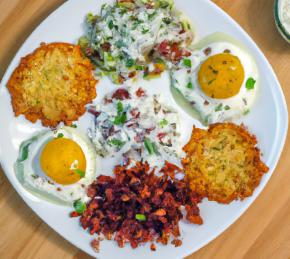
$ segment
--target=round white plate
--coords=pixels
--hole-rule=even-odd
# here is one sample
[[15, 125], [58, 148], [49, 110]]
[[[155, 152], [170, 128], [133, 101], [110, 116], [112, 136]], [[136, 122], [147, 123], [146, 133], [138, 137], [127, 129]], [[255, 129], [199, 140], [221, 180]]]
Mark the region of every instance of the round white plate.
[[[249, 207], [261, 192], [272, 175], [281, 153], [285, 140], [288, 124], [287, 106], [279, 83], [270, 65], [251, 38], [226, 14], [211, 2], [207, 0], [177, 0], [175, 5], [190, 17], [197, 31], [197, 39], [218, 31], [229, 34], [244, 44], [256, 61], [259, 70], [260, 92], [251, 113], [241, 121], [248, 126], [249, 130], [256, 135], [263, 154], [263, 159], [271, 170], [264, 176], [260, 185], [255, 191], [253, 196], [241, 202], [234, 202], [229, 205], [222, 205], [204, 200], [200, 206], [202, 216], [204, 220], [204, 224], [200, 226], [187, 224], [184, 220], [181, 224], [181, 231], [183, 243], [181, 247], [175, 248], [171, 245], [165, 246], [158, 246], [156, 252], [152, 252], [147, 245], [134, 250], [128, 245], [121, 250], [114, 241], [101, 241], [101, 253], [95, 254], [90, 246], [91, 236], [80, 227], [78, 220], [69, 217], [70, 208], [55, 205], [39, 199], [28, 193], [19, 183], [14, 175], [13, 164], [17, 157], [20, 143], [42, 128], [40, 123], [34, 124], [27, 121], [22, 117], [15, 118], [11, 107], [9, 94], [5, 86], [14, 68], [18, 65], [20, 58], [31, 52], [42, 42], [62, 41], [75, 43], [83, 33], [83, 21], [87, 12], [97, 13], [103, 3], [111, 1], [105, 0], [69, 0], [46, 19], [31, 35], [23, 45], [11, 63], [2, 81], [0, 92], [0, 154], [2, 167], [13, 186], [28, 205], [52, 228], [76, 246], [90, 254], [99, 258], [152, 258], [180, 258], [190, 254], [202, 247], [221, 233], [240, 217], [243, 212]], [[184, 132], [183, 139], [184, 144], [188, 140], [192, 125], [201, 126], [199, 122], [193, 119], [176, 106], [169, 92], [169, 80], [166, 72], [161, 78], [149, 82], [140, 82], [140, 86], [143, 86], [150, 91], [164, 92], [168, 101], [175, 105], [181, 114]], [[97, 102], [107, 92], [115, 88], [108, 80], [104, 79], [97, 86], [98, 95]], [[86, 114], [79, 121], [79, 129], [84, 130], [90, 124], [90, 116]], [[107, 173], [111, 172], [112, 167], [105, 163], [101, 163], [99, 169]]]

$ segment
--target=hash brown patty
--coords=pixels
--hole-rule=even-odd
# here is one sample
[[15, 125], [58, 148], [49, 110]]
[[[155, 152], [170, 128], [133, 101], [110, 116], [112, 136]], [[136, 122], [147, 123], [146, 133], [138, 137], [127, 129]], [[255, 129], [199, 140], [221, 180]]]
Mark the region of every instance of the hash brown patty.
[[247, 131], [243, 126], [239, 126], [231, 123], [218, 123], [210, 126], [208, 130], [193, 128], [191, 139], [187, 145], [183, 148], [186, 153], [186, 157], [183, 161], [183, 164], [187, 180], [189, 180], [191, 189], [209, 200], [216, 201], [220, 203], [229, 203], [234, 200], [239, 199], [243, 200], [245, 198], [252, 195], [254, 189], [258, 186], [263, 175], [268, 171], [268, 167], [260, 160], [260, 151], [256, 146], [257, 142], [256, 138]]
[[13, 110], [16, 116], [22, 114], [30, 121], [34, 123], [39, 119], [44, 126], [55, 127], [61, 122], [68, 125], [79, 118], [85, 111], [85, 105], [91, 102], [96, 96], [96, 81], [92, 73], [93, 67], [89, 60], [83, 56], [79, 46], [66, 43], [54, 43], [46, 44], [42, 43], [34, 52], [21, 59], [19, 66], [14, 71], [6, 86], [11, 94]]

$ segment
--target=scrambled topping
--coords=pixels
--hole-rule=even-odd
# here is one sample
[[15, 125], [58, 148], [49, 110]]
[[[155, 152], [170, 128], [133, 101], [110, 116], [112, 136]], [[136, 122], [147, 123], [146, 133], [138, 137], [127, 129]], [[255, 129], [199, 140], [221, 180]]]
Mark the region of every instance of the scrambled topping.
[[162, 166], [165, 160], [171, 160], [171, 158], [178, 158], [182, 153], [179, 141], [180, 134], [179, 131], [179, 118], [177, 112], [171, 108], [161, 103], [159, 95], [149, 96], [143, 88], [120, 88], [113, 93], [106, 96], [101, 104], [96, 107], [92, 107], [88, 110], [95, 116], [95, 129], [90, 131], [90, 135], [95, 146], [98, 154], [104, 157], [109, 156], [113, 156], [116, 152], [121, 151], [125, 157], [133, 158], [136, 160], [142, 159], [149, 162], [153, 166]]
[[[145, 77], [158, 74], [164, 71], [165, 67], [160, 58], [172, 61], [180, 60], [182, 56], [189, 53], [184, 49], [192, 40], [193, 37], [189, 23], [173, 10], [173, 3], [168, 0], [145, 0], [147, 1], [136, 0], [132, 1], [127, 0], [125, 1], [118, 1], [112, 5], [104, 4], [99, 15], [88, 14], [86, 19], [87, 29], [87, 33], [84, 37], [80, 38], [79, 43], [87, 56], [99, 67], [109, 75], [114, 83], [122, 83], [126, 80], [134, 77], [141, 71]], [[152, 70], [149, 69], [148, 64], [153, 61], [159, 65]]]
[[[190, 223], [197, 224], [202, 224], [202, 219], [199, 214], [199, 209], [197, 205], [201, 200], [201, 197], [192, 192], [185, 181], [175, 179], [175, 174], [181, 172], [181, 169], [174, 165], [167, 162], [160, 172], [162, 176], [157, 176], [150, 168], [149, 164], [140, 162], [136, 162], [120, 166], [116, 166], [114, 170], [114, 177], [100, 175], [94, 183], [88, 188], [88, 196], [92, 198], [87, 205], [87, 209], [82, 213], [72, 212], [71, 217], [81, 216], [80, 221], [83, 228], [88, 229], [91, 235], [95, 234], [102, 234], [109, 240], [113, 239], [118, 243], [119, 247], [124, 247], [125, 243], [130, 243], [132, 248], [137, 248], [140, 244], [154, 241], [166, 245], [172, 235], [174, 239], [171, 243], [176, 247], [181, 245], [182, 241], [177, 238], [180, 236], [179, 222], [183, 217], [181, 210], [182, 206], [185, 206], [186, 218]], [[150, 248], [154, 251], [157, 249], [153, 243]], [[98, 248], [98, 243], [94, 242], [93, 246]]]

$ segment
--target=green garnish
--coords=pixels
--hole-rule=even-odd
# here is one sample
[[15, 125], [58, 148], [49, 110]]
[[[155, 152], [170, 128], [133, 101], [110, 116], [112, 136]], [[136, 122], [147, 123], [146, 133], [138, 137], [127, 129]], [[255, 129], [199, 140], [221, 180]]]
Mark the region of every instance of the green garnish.
[[85, 176], [85, 172], [79, 169], [74, 169], [74, 172], [80, 175], [81, 179], [82, 178]]
[[30, 147], [31, 142], [27, 144], [21, 149], [21, 153], [18, 159], [18, 162], [22, 162], [26, 160], [28, 157], [29, 149], [29, 145]]
[[183, 62], [184, 66], [188, 67], [189, 68], [193, 67], [192, 66], [192, 63], [190, 59], [183, 59]]
[[145, 33], [149, 32], [149, 29], [144, 29], [143, 27], [142, 32], [142, 34], [147, 34]]
[[187, 87], [187, 88], [192, 89], [193, 87], [193, 86], [192, 82], [188, 82]]
[[122, 102], [119, 101], [117, 104], [117, 108], [118, 114], [122, 113], [124, 109], [123, 106]]
[[128, 59], [126, 62], [126, 67], [130, 68], [131, 67], [135, 64], [135, 61], [132, 59]]
[[61, 138], [65, 136], [64, 135], [63, 133], [58, 133], [57, 138]]
[[250, 113], [250, 109], [246, 109], [243, 113], [243, 115], [246, 115]]
[[226, 105], [224, 108], [224, 110], [230, 110], [230, 106]]
[[171, 23], [171, 18], [169, 17], [165, 17], [161, 20], [166, 24], [167, 24], [167, 25]]
[[124, 146], [126, 142], [122, 141], [118, 139], [112, 139], [107, 142], [110, 144], [116, 146], [120, 148]]
[[138, 66], [135, 66], [135, 69], [139, 71], [141, 71], [145, 68], [144, 67], [140, 65], [136, 65]]
[[84, 203], [80, 200], [76, 200], [73, 204], [73, 206], [75, 210], [78, 214], [82, 214], [86, 209], [86, 204]]
[[76, 124], [72, 124], [71, 127], [73, 128], [77, 128], [77, 125]]
[[153, 19], [154, 17], [157, 13], [155, 10], [153, 13], [148, 15], [149, 20]]
[[143, 214], [136, 214], [135, 217], [136, 220], [141, 221], [146, 221], [146, 216]]
[[247, 79], [246, 84], [246, 88], [249, 90], [255, 89], [254, 88], [256, 81], [257, 80], [255, 80], [251, 77]]
[[215, 112], [221, 111], [223, 106], [224, 105], [220, 103], [220, 104], [215, 107]]
[[146, 138], [145, 137], [144, 144], [149, 154], [151, 155], [155, 154], [155, 150], [154, 145], [151, 141], [150, 139]]
[[166, 119], [162, 119], [159, 124], [162, 128], [166, 126], [167, 124], [168, 126], [168, 121]]
[[117, 115], [115, 118], [113, 123], [116, 125], [120, 125], [125, 123], [127, 119], [126, 113], [122, 113], [122, 114]]
[[112, 20], [110, 20], [110, 22], [108, 24], [109, 29], [111, 29], [112, 30], [114, 26], [114, 24]]

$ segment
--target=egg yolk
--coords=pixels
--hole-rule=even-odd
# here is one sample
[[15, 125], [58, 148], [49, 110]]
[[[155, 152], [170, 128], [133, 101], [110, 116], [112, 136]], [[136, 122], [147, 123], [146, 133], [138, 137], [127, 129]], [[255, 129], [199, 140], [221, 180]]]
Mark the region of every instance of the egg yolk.
[[81, 148], [77, 143], [70, 139], [62, 138], [55, 138], [46, 144], [41, 154], [40, 161], [41, 167], [45, 174], [57, 183], [64, 185], [72, 184], [78, 182], [84, 175], [86, 168], [86, 161], [85, 156]]
[[245, 76], [244, 69], [238, 57], [228, 53], [224, 53], [210, 56], [201, 66], [198, 73], [198, 81], [204, 93], [208, 96], [212, 98], [220, 99], [224, 99], [232, 97], [238, 94], [242, 85]]

